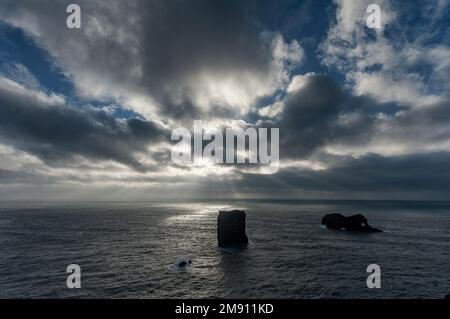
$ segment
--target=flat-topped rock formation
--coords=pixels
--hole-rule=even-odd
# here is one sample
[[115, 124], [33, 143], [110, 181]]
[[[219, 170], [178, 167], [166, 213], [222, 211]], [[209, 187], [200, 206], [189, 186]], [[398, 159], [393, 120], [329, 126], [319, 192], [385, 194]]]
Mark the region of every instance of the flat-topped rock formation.
[[246, 215], [244, 211], [236, 210], [230, 211], [219, 211], [218, 219], [217, 224], [217, 230], [218, 246], [221, 247], [241, 245], [246, 245], [248, 242], [248, 238], [245, 232], [245, 223]]
[[368, 223], [367, 219], [363, 215], [359, 214], [347, 217], [340, 214], [328, 214], [322, 218], [322, 225], [324, 225], [328, 228], [340, 230], [346, 230], [362, 232], [382, 232], [382, 230], [375, 228], [371, 227]]

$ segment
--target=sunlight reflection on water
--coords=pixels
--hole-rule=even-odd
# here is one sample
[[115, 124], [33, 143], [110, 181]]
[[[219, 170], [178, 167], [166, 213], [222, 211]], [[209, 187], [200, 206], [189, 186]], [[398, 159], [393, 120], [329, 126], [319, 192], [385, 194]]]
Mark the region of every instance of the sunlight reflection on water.
[[217, 213], [222, 210], [241, 209], [230, 205], [212, 205], [192, 204], [188, 205], [184, 204], [180, 204], [176, 205], [168, 205], [164, 207], [169, 208], [173, 208], [178, 210], [180, 209], [184, 209], [183, 212], [167, 217], [165, 221], [166, 223], [171, 224], [181, 223], [189, 221], [198, 221], [205, 218], [217, 218]]

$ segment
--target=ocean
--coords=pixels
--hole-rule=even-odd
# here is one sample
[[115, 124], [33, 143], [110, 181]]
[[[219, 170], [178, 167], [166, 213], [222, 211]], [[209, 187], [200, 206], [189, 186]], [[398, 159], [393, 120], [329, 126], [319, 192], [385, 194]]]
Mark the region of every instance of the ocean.
[[[349, 201], [242, 201], [214, 202], [164, 202], [16, 203], [0, 202], [0, 298], [370, 298], [442, 298], [450, 292], [450, 202]], [[249, 244], [245, 249], [221, 249], [217, 247], [216, 226], [218, 210], [245, 209]], [[365, 214], [371, 226], [383, 229], [384, 233], [364, 234], [320, 228], [321, 219], [326, 213]], [[369, 289], [366, 284], [368, 264], [378, 264], [381, 268], [381, 289]], [[81, 269], [81, 289], [69, 289], [66, 285], [68, 264], [78, 264]], [[185, 271], [175, 271], [171, 265], [182, 256], [192, 259], [192, 266]]]

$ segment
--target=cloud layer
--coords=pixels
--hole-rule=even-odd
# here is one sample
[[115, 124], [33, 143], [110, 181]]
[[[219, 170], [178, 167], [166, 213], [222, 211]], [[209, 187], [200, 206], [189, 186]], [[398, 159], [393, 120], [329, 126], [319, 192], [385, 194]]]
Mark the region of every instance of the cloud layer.
[[[82, 30], [70, 30], [65, 27], [67, 1], [5, 1], [0, 4], [1, 30], [21, 30], [28, 41], [45, 52], [48, 63], [74, 85], [71, 94], [58, 92], [57, 87], [43, 87], [42, 74], [30, 71], [26, 63], [9, 56], [0, 66], [0, 193], [10, 197], [20, 187], [45, 198], [55, 193], [55, 187], [79, 191], [80, 197], [91, 197], [79, 190], [86, 187], [100, 198], [117, 195], [113, 188], [133, 190], [132, 198], [174, 193], [180, 196], [230, 197], [240, 194], [251, 196], [301, 197], [308, 193], [311, 197], [426, 198], [444, 198], [450, 186], [445, 165], [449, 160], [450, 134], [450, 50], [449, 1], [437, 0], [420, 6], [385, 0], [378, 2], [382, 9], [382, 29], [375, 30], [365, 27], [367, 1], [335, 0], [322, 7], [311, 1], [276, 6], [273, 2], [195, 0], [191, 1], [79, 1], [82, 11]], [[207, 120], [213, 126], [256, 126], [280, 128], [280, 172], [274, 175], [261, 175], [244, 166], [229, 167], [176, 165], [170, 161], [170, 131], [177, 126], [191, 127], [193, 119]], [[329, 12], [329, 20], [319, 22], [307, 17], [317, 11]], [[10, 38], [11, 42], [20, 47], [18, 39]], [[40, 192], [31, 189], [39, 184]]]

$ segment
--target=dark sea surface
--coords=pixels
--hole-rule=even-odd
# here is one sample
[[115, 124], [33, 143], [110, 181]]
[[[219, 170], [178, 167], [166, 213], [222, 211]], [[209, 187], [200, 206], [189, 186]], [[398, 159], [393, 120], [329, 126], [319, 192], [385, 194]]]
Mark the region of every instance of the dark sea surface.
[[[450, 202], [282, 201], [229, 201], [225, 202], [183, 203], [151, 202], [42, 203], [0, 203], [0, 298], [32, 297], [37, 298], [305, 298], [441, 298], [450, 292]], [[245, 250], [217, 248], [216, 225], [218, 209], [242, 208], [247, 212], [247, 233], [251, 242]], [[364, 214], [372, 226], [383, 229], [385, 233], [365, 234], [325, 229], [320, 227], [321, 217], [327, 213]], [[66, 266], [74, 263], [81, 267], [81, 289], [68, 289], [66, 285]], [[370, 289], [366, 287], [367, 266], [374, 263], [381, 266], [381, 289]], [[171, 266], [182, 255], [192, 259], [192, 266], [185, 272], [174, 271]]]

